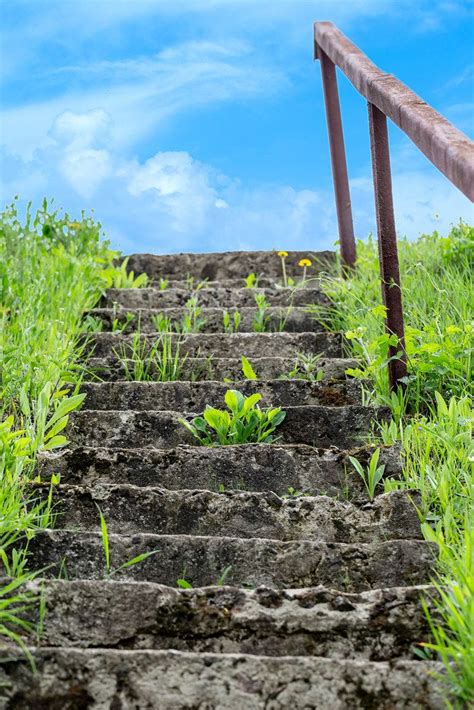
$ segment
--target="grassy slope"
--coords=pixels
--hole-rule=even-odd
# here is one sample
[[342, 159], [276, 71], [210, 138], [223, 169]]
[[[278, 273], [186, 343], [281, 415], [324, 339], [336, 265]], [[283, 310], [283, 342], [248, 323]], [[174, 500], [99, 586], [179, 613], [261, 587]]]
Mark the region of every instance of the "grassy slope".
[[383, 443], [401, 442], [404, 459], [404, 481], [386, 481], [386, 490], [396, 487], [416, 488], [421, 492], [422, 501], [420, 513], [426, 538], [437, 542], [440, 550], [437, 581], [441, 592], [439, 607], [442, 623], [433, 621], [433, 644], [421, 646], [424, 652], [438, 655], [446, 665], [452, 704], [457, 707], [474, 702], [474, 499], [472, 425], [472, 350], [474, 330], [472, 320], [473, 304], [474, 228], [460, 223], [445, 239], [436, 234], [423, 236], [416, 242], [401, 241], [399, 245], [407, 340], [408, 374], [404, 392], [390, 393], [386, 374], [387, 336], [384, 332], [384, 309], [381, 302], [377, 248], [373, 242], [358, 244], [358, 265], [356, 274], [347, 281], [329, 277], [324, 286], [336, 307], [329, 312], [330, 326], [345, 332], [349, 340], [349, 352], [361, 358], [362, 366], [352, 374], [366, 381], [366, 399], [390, 405], [394, 421], [380, 431]]
[[39, 452], [61, 447], [67, 442], [63, 432], [69, 413], [81, 404], [82, 396], [74, 392], [82, 376], [78, 361], [81, 350], [78, 340], [83, 311], [93, 306], [105, 286], [103, 268], [110, 268], [113, 254], [105, 243], [99, 243], [99, 225], [83, 216], [81, 222], [71, 222], [68, 216], [49, 212], [46, 203], [34, 218], [28, 215], [25, 224], [20, 223], [14, 204], [0, 215], [0, 570], [14, 581], [0, 586], [0, 638], [21, 644], [18, 632], [29, 628], [22, 618], [24, 609], [36, 601], [22, 591], [24, 582], [32, 576], [28, 572], [28, 557], [25, 543], [37, 529], [51, 525], [51, 504], [37, 498], [33, 481], [36, 456]]

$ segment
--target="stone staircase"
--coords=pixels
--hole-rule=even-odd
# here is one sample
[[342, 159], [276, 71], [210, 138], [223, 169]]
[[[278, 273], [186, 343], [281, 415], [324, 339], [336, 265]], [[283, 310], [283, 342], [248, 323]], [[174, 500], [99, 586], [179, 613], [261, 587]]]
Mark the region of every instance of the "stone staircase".
[[[87, 395], [84, 408], [70, 418], [69, 450], [43, 456], [39, 465], [42, 479], [60, 474], [56, 527], [38, 534], [30, 544], [32, 567], [45, 570], [31, 588], [44, 591], [46, 612], [40, 641], [30, 640], [37, 672], [22, 658], [4, 659], [0, 666], [0, 708], [64, 710], [212, 709], [361, 708], [443, 708], [432, 672], [438, 665], [417, 659], [414, 646], [428, 634], [420, 602], [437, 552], [422, 537], [412, 495], [397, 491], [368, 500], [362, 480], [347, 460], [350, 454], [365, 464], [372, 452], [363, 442], [374, 421], [388, 417], [386, 410], [363, 406], [359, 387], [344, 374], [354, 362], [343, 357], [341, 335], [318, 330], [308, 305], [325, 303], [314, 266], [306, 285], [294, 291], [275, 287], [281, 278], [279, 258], [275, 254], [253, 253], [130, 257], [129, 268], [149, 274], [153, 285], [144, 289], [110, 290], [91, 315], [102, 328], [88, 342], [90, 380], [82, 386]], [[230, 386], [246, 394], [261, 392], [264, 406], [282, 406], [287, 413], [275, 443], [219, 447], [200, 447], [178, 419], [202, 412], [206, 404], [224, 408], [224, 393]], [[180, 318], [192, 293], [196, 295], [206, 322], [202, 332], [179, 337], [186, 358], [184, 382], [124, 382], [124, 364], [117, 355], [130, 345], [139, 322], [139, 341], [146, 349], [155, 339], [153, 314]], [[279, 378], [292, 370], [298, 353], [320, 354], [318, 379]], [[155, 554], [108, 576], [98, 509], [107, 523], [111, 562], [113, 569], [148, 551]], [[267, 327], [276, 332], [252, 332], [256, 292], [264, 295], [269, 305]], [[381, 448], [386, 477], [397, 477], [401, 471], [397, 449]], [[223, 309], [242, 313], [238, 333], [223, 332]], [[243, 380], [240, 357], [245, 354], [260, 379]], [[306, 254], [290, 253], [287, 260], [289, 276], [299, 279], [297, 261]], [[248, 272], [262, 273], [257, 290], [242, 287]], [[320, 270], [331, 264], [331, 253], [317, 254]], [[116, 327], [129, 311], [136, 317], [122, 331]], [[160, 290], [159, 279], [167, 278], [167, 288]]]

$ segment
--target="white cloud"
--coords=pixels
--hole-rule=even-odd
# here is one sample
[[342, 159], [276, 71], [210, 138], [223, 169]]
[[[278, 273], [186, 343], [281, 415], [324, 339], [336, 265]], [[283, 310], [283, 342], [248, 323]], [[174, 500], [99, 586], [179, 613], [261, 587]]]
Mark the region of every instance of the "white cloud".
[[[112, 120], [103, 110], [77, 113], [68, 111], [57, 117], [50, 131], [50, 144], [36, 151], [32, 161], [24, 161], [7, 154], [3, 162], [4, 170], [3, 200], [9, 201], [15, 193], [26, 195], [37, 203], [45, 196], [55, 195], [56, 201], [73, 214], [99, 206], [97, 215], [115, 246], [126, 251], [150, 251], [161, 252], [288, 248], [311, 250], [331, 248], [337, 236], [333, 195], [329, 192], [311, 189], [298, 189], [280, 184], [263, 184], [250, 188], [236, 179], [222, 174], [211, 166], [198, 161], [185, 151], [160, 151], [146, 160], [130, 159], [111, 145]], [[418, 161], [405, 145], [394, 153], [394, 198], [398, 233], [414, 238], [420, 233], [438, 229], [444, 232], [461, 217], [472, 222], [472, 206], [445, 178]], [[363, 237], [375, 229], [372, 183], [365, 175], [351, 182], [356, 233]]]
[[55, 120], [50, 132], [50, 136], [58, 142], [64, 142], [78, 146], [85, 146], [97, 141], [106, 139], [110, 132], [112, 123], [110, 117], [107, 112], [101, 109], [97, 109], [80, 114], [67, 110], [60, 114]]

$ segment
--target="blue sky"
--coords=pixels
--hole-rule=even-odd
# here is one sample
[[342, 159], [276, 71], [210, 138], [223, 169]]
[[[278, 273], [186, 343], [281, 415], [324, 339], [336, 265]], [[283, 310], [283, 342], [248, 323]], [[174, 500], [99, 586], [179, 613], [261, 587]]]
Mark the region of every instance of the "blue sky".
[[[167, 0], [0, 0], [2, 27], [1, 65], [1, 201], [6, 204], [17, 193], [23, 201], [52, 197], [72, 214], [93, 209], [115, 247], [125, 250], [161, 252], [272, 248], [330, 248], [337, 235], [319, 65], [312, 60], [312, 20], [332, 20], [383, 69], [396, 75], [468, 135], [473, 135], [473, 4], [467, 0]], [[471, 204], [392, 125], [391, 138], [397, 231], [410, 237], [437, 228], [444, 231], [461, 217], [473, 221]], [[357, 236], [363, 237], [375, 229], [366, 104], [342, 75], [339, 79]]]

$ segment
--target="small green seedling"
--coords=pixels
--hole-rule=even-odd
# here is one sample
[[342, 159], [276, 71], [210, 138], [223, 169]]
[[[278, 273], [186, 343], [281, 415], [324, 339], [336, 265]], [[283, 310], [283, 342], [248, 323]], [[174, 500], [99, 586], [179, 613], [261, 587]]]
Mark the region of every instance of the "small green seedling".
[[133, 271], [127, 272], [127, 268], [129, 257], [126, 257], [123, 261], [120, 267], [111, 267], [101, 270], [100, 275], [106, 284], [106, 288], [128, 288], [140, 288], [145, 287], [148, 283], [148, 277], [146, 273], [142, 273], [136, 277]]
[[298, 353], [293, 368], [286, 374], [281, 376], [281, 379], [299, 379], [308, 380], [314, 382], [320, 382], [324, 377], [324, 373], [323, 369], [319, 367], [319, 362], [321, 358], [321, 354], [303, 353]]
[[385, 468], [384, 464], [379, 466], [378, 464], [380, 453], [380, 449], [376, 449], [371, 457], [368, 467], [364, 469], [359, 461], [350, 455], [349, 460], [363, 481], [370, 500], [373, 500], [375, 496], [375, 491], [384, 474]]
[[247, 358], [243, 354], [241, 357], [242, 367], [242, 371], [245, 379], [250, 380], [257, 380], [257, 374], [256, 374]]
[[245, 279], [245, 287], [248, 288], [256, 288], [258, 287], [259, 277], [253, 272], [252, 271]]
[[295, 497], [293, 498], [301, 497], [306, 495], [304, 492], [297, 489], [291, 486], [290, 485], [287, 489], [287, 494], [282, 497]]
[[111, 562], [111, 557], [109, 537], [108, 531], [105, 519], [98, 505], [97, 507], [99, 512], [102, 542], [103, 549], [105, 560], [106, 576], [109, 577], [125, 569], [136, 565], [158, 552], [158, 550], [149, 551], [138, 555], [125, 562], [118, 567], [112, 569]]
[[175, 329], [179, 332], [184, 334], [189, 333], [198, 333], [202, 330], [206, 322], [205, 318], [201, 317], [202, 309], [198, 304], [198, 300], [196, 296], [192, 296], [186, 303], [186, 310], [180, 324], [175, 325]]
[[224, 310], [223, 317], [223, 328], [224, 332], [229, 333], [237, 333], [239, 329], [241, 321], [241, 315], [239, 311], [234, 311], [233, 315], [231, 320], [231, 316], [227, 310]]
[[254, 316], [252, 323], [252, 327], [255, 332], [264, 332], [268, 331], [271, 318], [267, 314], [267, 312], [269, 305], [263, 293], [257, 293], [254, 297], [257, 308], [257, 312]]
[[217, 586], [224, 586], [226, 580], [228, 576], [232, 569], [232, 565], [228, 565], [224, 570], [217, 582]]
[[133, 313], [127, 312], [123, 315], [122, 314], [118, 314], [116, 309], [114, 306], [114, 316], [111, 323], [111, 329], [113, 333], [123, 333], [131, 323], [135, 320], [135, 316]]

